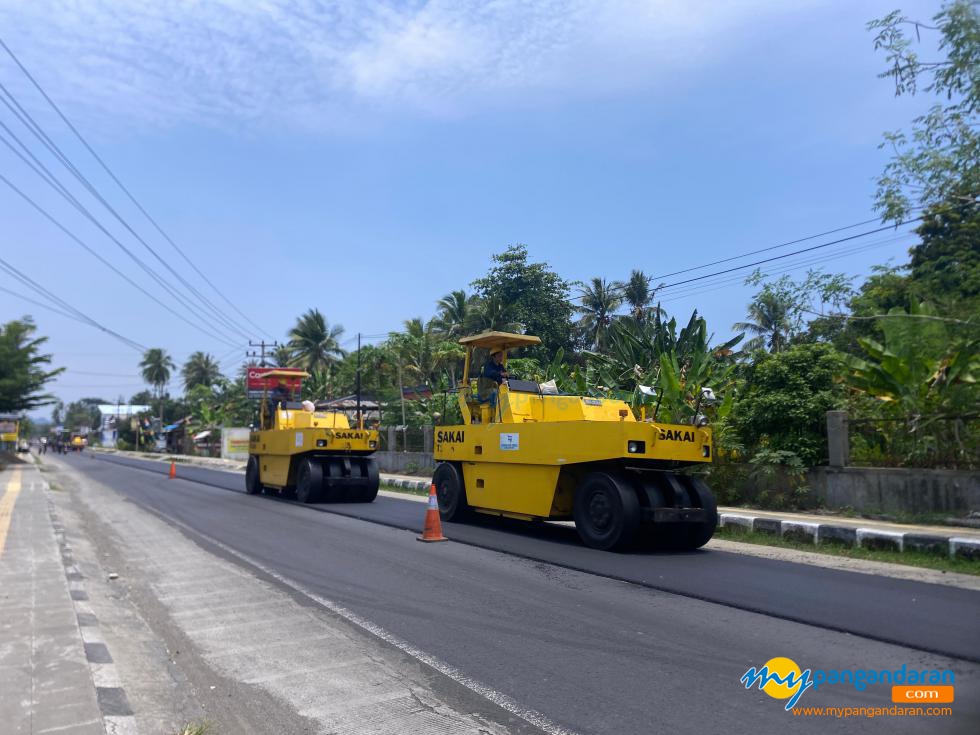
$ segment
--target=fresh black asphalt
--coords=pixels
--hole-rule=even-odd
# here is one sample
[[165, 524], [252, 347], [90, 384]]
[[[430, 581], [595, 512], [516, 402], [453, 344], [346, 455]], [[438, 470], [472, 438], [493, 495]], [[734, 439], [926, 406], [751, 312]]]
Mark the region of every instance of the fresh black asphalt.
[[[570, 529], [515, 524], [445, 525], [446, 534], [457, 542], [424, 545], [415, 541], [425, 505], [381, 496], [373, 505], [311, 506], [243, 494], [241, 475], [178, 465], [178, 480], [166, 479], [167, 465], [115, 458], [70, 457], [68, 463], [90, 479], [114, 489], [125, 499], [180, 524], [206, 548], [212, 540], [240, 552], [304, 590], [338, 604], [521, 705], [536, 710], [572, 733], [726, 732], [752, 733], [790, 730], [804, 732], [971, 732], [980, 715], [979, 665], [975, 631], [980, 595], [960, 590], [833, 571], [711, 551], [683, 554], [610, 554], [583, 548]], [[806, 718], [785, 713], [782, 702], [738, 682], [744, 672], [782, 655], [810, 669], [953, 669], [957, 678], [955, 716], [929, 728], [920, 718]], [[891, 707], [891, 688], [837, 686], [806, 693], [800, 703], [810, 706]], [[879, 642], [887, 638], [911, 647]]]
[[[478, 518], [474, 524], [443, 524], [447, 536], [456, 541], [716, 603], [973, 661], [980, 662], [980, 636], [977, 625], [980, 610], [980, 592], [715, 551], [607, 553], [584, 547], [572, 528]], [[371, 504], [336, 504], [309, 506], [307, 510], [340, 514], [401, 529], [418, 530], [423, 521], [419, 503], [380, 496]], [[179, 464], [180, 478], [244, 494], [242, 475]], [[99, 459], [161, 474], [167, 474], [170, 465], [126, 457], [99, 455]]]

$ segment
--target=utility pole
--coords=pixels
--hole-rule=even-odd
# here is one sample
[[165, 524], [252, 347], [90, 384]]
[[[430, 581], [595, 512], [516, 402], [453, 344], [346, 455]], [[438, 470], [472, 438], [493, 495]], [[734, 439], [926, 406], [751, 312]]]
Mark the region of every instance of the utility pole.
[[359, 429], [363, 429], [363, 425], [361, 411], [361, 333], [359, 332], [357, 337], [358, 343], [356, 365], [356, 411], [358, 426]]
[[248, 345], [251, 347], [256, 347], [260, 348], [260, 354], [254, 351], [246, 352], [246, 357], [260, 357], [260, 367], [267, 367], [266, 360], [266, 352], [267, 348], [272, 349], [277, 348], [280, 346], [278, 342], [267, 343], [263, 341], [257, 343], [250, 340]]

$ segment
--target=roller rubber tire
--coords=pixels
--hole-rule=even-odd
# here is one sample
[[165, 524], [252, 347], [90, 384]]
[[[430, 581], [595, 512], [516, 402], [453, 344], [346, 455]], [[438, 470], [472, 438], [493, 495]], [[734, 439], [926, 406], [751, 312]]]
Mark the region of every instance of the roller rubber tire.
[[471, 515], [471, 509], [466, 498], [464, 480], [460, 468], [455, 464], [448, 462], [441, 462], [437, 467], [433, 476], [441, 520], [449, 522], [458, 522], [464, 520]]
[[307, 459], [301, 462], [297, 472], [296, 497], [299, 502], [306, 503], [316, 503], [320, 499], [322, 484], [322, 469], [318, 461]]
[[246, 493], [250, 495], [256, 495], [262, 492], [263, 487], [260, 481], [260, 470], [258, 457], [250, 454], [247, 465], [245, 476], [245, 485]]
[[362, 488], [357, 500], [359, 502], [366, 503], [370, 503], [374, 501], [378, 493], [380, 485], [380, 475], [377, 461], [369, 458], [365, 460], [366, 476], [366, 483]]
[[605, 550], [628, 548], [634, 541], [641, 523], [641, 508], [635, 491], [627, 480], [609, 472], [594, 472], [585, 476], [575, 490], [573, 513], [576, 529], [583, 542], [590, 547]]
[[702, 547], [712, 538], [717, 526], [717, 505], [713, 493], [702, 479], [695, 477], [688, 477], [688, 486], [697, 506], [703, 508], [709, 516], [708, 520], [702, 523], [692, 524], [688, 531], [685, 548], [693, 550]]

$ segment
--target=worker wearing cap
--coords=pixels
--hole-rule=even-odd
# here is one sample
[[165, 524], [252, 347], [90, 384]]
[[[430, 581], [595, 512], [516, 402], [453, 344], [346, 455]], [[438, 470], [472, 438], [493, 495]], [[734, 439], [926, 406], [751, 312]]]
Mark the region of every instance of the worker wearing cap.
[[498, 389], [505, 379], [510, 377], [510, 373], [505, 368], [503, 364], [503, 351], [492, 352], [482, 369], [478, 383], [478, 398], [480, 403], [489, 403], [491, 409], [495, 410], [497, 405]]

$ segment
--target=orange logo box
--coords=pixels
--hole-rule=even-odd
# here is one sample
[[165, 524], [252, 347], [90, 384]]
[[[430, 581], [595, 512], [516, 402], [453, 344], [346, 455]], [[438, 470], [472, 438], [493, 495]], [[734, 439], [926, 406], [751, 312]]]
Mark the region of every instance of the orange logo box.
[[892, 701], [898, 703], [915, 703], [919, 704], [934, 703], [952, 703], [954, 699], [954, 687], [950, 685], [912, 686], [901, 685], [892, 687]]

